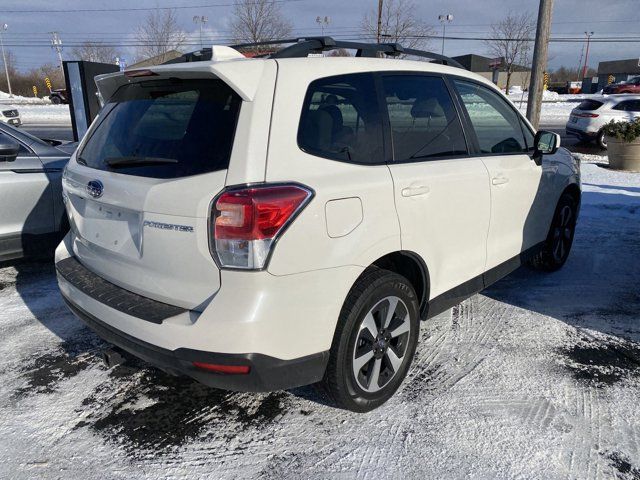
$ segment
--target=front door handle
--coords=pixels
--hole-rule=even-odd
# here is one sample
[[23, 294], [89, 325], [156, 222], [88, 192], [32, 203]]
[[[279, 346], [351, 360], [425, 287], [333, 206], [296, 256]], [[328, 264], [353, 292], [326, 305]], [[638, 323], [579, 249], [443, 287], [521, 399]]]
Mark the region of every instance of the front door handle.
[[401, 193], [403, 197], [408, 197], [422, 195], [429, 193], [430, 190], [428, 186], [416, 185], [418, 186], [412, 186], [402, 189]]
[[502, 176], [499, 176], [492, 178], [492, 184], [495, 185], [500, 185], [505, 184], [509, 182], [509, 179], [506, 177]]

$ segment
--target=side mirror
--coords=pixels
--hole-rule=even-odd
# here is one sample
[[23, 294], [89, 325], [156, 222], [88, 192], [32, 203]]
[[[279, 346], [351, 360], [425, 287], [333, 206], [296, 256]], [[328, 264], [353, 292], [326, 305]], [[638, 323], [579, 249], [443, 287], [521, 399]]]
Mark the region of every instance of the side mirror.
[[534, 140], [534, 144], [535, 148], [533, 157], [537, 164], [541, 165], [542, 156], [556, 153], [560, 147], [561, 141], [561, 136], [553, 132], [543, 130], [539, 130], [536, 134]]
[[18, 143], [8, 140], [4, 140], [0, 139], [0, 161], [11, 162], [15, 160], [20, 150], [20, 146]]

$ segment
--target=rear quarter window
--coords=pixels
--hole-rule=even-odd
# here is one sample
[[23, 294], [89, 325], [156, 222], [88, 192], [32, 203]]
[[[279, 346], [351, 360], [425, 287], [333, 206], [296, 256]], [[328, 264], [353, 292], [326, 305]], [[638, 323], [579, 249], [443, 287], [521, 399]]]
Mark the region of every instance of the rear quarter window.
[[364, 164], [375, 164], [384, 163], [381, 123], [373, 76], [369, 74], [349, 74], [316, 80], [309, 85], [303, 105], [297, 138], [299, 147], [304, 151], [312, 155], [345, 162]]
[[89, 133], [89, 137], [78, 157], [78, 162], [92, 168], [125, 174], [155, 178], [177, 178], [227, 169], [229, 162], [241, 100], [230, 87], [220, 80], [186, 80], [172, 79], [151, 81], [125, 85], [118, 90], [105, 106], [100, 123]]
[[602, 106], [603, 102], [598, 101], [594, 100], [584, 100], [576, 107], [578, 110], [585, 111], [591, 111], [596, 110]]

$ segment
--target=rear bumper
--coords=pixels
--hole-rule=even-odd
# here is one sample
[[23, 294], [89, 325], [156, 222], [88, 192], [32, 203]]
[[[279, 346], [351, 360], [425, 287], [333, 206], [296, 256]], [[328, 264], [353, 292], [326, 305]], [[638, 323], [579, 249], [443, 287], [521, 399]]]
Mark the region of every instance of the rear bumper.
[[587, 131], [581, 130], [577, 128], [566, 126], [566, 131], [567, 135], [575, 136], [580, 138], [589, 139], [594, 138], [598, 135], [597, 131]]
[[[283, 360], [260, 354], [226, 354], [181, 348], [172, 351], [151, 344], [132, 337], [123, 332], [119, 331], [82, 309], [64, 294], [63, 298], [73, 313], [85, 323], [102, 338], [139, 358], [172, 374], [189, 376], [208, 386], [229, 390], [259, 392], [285, 389], [317, 382], [322, 379], [328, 359], [328, 352], [322, 352], [291, 360]], [[193, 361], [219, 365], [250, 366], [249, 374], [221, 374], [202, 371], [193, 366]]]

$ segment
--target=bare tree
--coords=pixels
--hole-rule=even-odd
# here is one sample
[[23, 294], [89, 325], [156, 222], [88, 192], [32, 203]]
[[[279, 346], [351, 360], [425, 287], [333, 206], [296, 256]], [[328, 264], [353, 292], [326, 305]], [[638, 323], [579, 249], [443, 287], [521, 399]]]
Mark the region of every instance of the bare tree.
[[505, 18], [491, 26], [490, 39], [485, 41], [487, 47], [491, 55], [501, 58], [503, 63], [502, 66], [507, 75], [506, 84], [506, 92], [508, 93], [510, 85], [511, 77], [518, 62], [523, 62], [530, 57], [531, 41], [531, 37], [535, 29], [535, 25], [533, 19], [529, 13], [518, 14], [511, 12]]
[[328, 56], [333, 57], [350, 57], [351, 55], [347, 49], [342, 48], [338, 48], [329, 52]]
[[175, 10], [153, 10], [147, 16], [144, 23], [137, 28], [136, 39], [139, 44], [137, 48], [137, 56], [141, 59], [146, 59], [154, 57], [158, 57], [158, 64], [170, 59], [166, 54], [173, 50], [179, 50], [186, 40], [186, 33], [179, 27]]
[[80, 46], [71, 50], [72, 57], [82, 60], [87, 61], [105, 63], [114, 63], [115, 59], [118, 55], [116, 51], [113, 47], [100, 42], [85, 42]]
[[[385, 0], [382, 6], [380, 21], [380, 43], [400, 43], [406, 48], [426, 48], [434, 31], [431, 27], [421, 21], [415, 12], [417, 8], [413, 0]], [[378, 40], [378, 9], [376, 8], [365, 15], [361, 23], [361, 30], [366, 37]]]
[[[235, 6], [231, 23], [232, 34], [235, 42], [240, 43], [248, 43], [263, 42], [278, 39], [284, 39], [291, 36], [292, 26], [288, 19], [283, 15], [280, 5], [272, 0], [240, 0]], [[263, 48], [268, 50], [268, 45]]]

